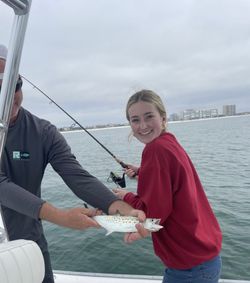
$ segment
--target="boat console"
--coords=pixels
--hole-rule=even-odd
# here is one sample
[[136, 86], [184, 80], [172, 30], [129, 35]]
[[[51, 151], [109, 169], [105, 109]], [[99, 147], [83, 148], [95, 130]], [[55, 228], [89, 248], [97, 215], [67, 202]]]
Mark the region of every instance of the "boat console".
[[23, 283], [41, 283], [44, 277], [45, 271], [43, 256], [39, 247], [35, 242], [28, 240], [15, 240], [0, 244], [0, 282]]

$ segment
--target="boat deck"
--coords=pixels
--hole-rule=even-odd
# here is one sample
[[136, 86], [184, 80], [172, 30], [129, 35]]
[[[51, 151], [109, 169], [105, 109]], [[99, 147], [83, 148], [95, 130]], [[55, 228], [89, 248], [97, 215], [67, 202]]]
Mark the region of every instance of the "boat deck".
[[[55, 277], [55, 282], [58, 283], [143, 283], [161, 283], [162, 281], [162, 277], [160, 276], [154, 276], [132, 275], [113, 274], [93, 273], [71, 272], [58, 271], [54, 271]], [[222, 279], [218, 282], [223, 283], [250, 283], [250, 281], [248, 280], [236, 280]]]

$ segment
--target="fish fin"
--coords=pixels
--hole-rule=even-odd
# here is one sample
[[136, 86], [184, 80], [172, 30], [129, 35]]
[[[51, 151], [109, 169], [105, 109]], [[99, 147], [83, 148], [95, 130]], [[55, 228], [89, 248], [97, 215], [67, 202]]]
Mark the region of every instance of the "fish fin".
[[109, 234], [113, 233], [112, 229], [111, 231], [107, 230], [107, 234], [106, 232], [105, 236], [111, 235]]

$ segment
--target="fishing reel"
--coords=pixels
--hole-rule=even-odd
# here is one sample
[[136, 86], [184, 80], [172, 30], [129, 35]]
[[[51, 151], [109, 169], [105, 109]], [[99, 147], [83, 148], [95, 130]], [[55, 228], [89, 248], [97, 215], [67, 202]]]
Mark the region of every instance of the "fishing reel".
[[125, 174], [124, 172], [122, 176], [123, 177], [118, 176], [118, 175], [111, 171], [109, 176], [107, 180], [108, 182], [112, 182], [113, 181], [114, 183], [122, 188], [125, 188], [126, 187]]

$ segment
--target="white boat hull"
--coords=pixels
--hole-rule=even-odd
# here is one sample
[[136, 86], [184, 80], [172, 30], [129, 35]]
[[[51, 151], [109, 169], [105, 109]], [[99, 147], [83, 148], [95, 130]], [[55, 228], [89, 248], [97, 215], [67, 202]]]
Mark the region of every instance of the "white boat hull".
[[[58, 283], [143, 283], [161, 283], [162, 281], [162, 277], [160, 276], [154, 276], [132, 275], [114, 274], [92, 273], [72, 272], [56, 271], [58, 270], [54, 271], [55, 277], [55, 282]], [[250, 281], [240, 280], [234, 280], [222, 279], [218, 282], [223, 283], [250, 283]]]

